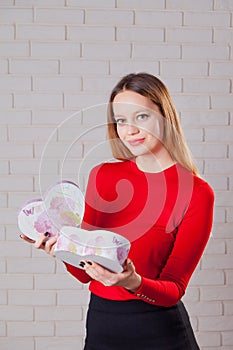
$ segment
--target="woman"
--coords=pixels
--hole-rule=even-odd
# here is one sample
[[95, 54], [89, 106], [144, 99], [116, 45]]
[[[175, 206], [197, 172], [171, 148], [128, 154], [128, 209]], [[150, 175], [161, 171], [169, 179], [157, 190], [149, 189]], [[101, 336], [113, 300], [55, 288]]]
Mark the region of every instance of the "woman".
[[[113, 273], [92, 261], [81, 261], [80, 269], [66, 264], [68, 271], [83, 283], [90, 282], [91, 298], [87, 318], [87, 330], [85, 350], [125, 350], [131, 348], [135, 350], [194, 350], [199, 349], [191, 327], [187, 313], [181, 300], [191, 276], [202, 255], [211, 231], [214, 199], [213, 192], [209, 185], [199, 177], [183, 137], [177, 114], [168, 90], [160, 80], [150, 74], [141, 73], [128, 75], [121, 79], [111, 93], [108, 111], [108, 134], [114, 157], [122, 161], [101, 164], [95, 167], [90, 174], [86, 194], [86, 206], [82, 227], [89, 230], [98, 229], [107, 229], [122, 235], [131, 240], [131, 248], [122, 273]], [[51, 255], [56, 238], [41, 236], [34, 245], [38, 248], [42, 248]]]

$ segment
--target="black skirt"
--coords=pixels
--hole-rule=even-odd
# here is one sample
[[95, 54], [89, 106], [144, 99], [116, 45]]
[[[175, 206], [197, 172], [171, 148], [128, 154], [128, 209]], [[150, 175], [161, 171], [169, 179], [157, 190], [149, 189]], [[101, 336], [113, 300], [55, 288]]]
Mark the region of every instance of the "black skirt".
[[152, 305], [140, 300], [120, 301], [109, 300], [101, 298], [93, 294], [91, 294], [87, 318], [86, 340], [84, 350], [178, 350], [196, 350], [200, 349], [196, 341], [189, 319], [187, 312], [181, 300], [175, 305], [171, 307], [162, 307]]

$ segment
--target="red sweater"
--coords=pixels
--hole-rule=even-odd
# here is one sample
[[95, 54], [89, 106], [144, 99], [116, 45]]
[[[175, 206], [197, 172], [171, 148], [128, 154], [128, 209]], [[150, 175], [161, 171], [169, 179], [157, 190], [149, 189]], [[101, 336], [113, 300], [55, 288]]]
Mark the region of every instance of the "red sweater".
[[131, 248], [128, 256], [134, 263], [137, 273], [142, 276], [142, 284], [134, 294], [122, 287], [107, 287], [97, 281], [93, 280], [82, 270], [67, 264], [68, 271], [83, 283], [91, 281], [89, 288], [91, 292], [106, 299], [119, 300], [140, 299], [155, 305], [168, 306], [176, 304], [184, 294], [189, 280], [202, 255], [210, 234], [212, 223], [214, 195], [212, 190], [207, 183], [178, 164], [158, 173], [145, 173], [139, 170], [134, 160], [114, 163], [105, 163], [96, 167], [91, 171], [87, 188], [85, 213], [82, 227], [89, 230], [98, 229], [106, 229], [124, 236], [131, 241]]

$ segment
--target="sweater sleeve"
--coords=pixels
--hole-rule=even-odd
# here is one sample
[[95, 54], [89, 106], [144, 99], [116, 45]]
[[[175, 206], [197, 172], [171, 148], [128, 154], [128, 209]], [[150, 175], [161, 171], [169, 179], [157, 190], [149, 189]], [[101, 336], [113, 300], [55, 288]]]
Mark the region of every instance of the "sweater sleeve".
[[201, 257], [210, 235], [212, 225], [214, 196], [212, 189], [206, 182], [202, 182], [193, 194], [190, 204], [182, 221], [179, 226], [174, 245], [165, 265], [158, 278], [154, 280], [142, 277], [142, 282], [140, 287], [135, 293], [135, 295], [149, 303], [161, 306], [171, 306], [177, 303], [185, 293], [185, 290], [193, 272]]

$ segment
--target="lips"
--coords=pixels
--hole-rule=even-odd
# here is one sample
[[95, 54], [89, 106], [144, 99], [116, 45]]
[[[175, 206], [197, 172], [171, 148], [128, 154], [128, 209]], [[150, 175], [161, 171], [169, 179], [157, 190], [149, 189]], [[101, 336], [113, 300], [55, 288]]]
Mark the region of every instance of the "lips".
[[136, 146], [140, 145], [144, 142], [145, 138], [138, 138], [140, 139], [135, 139], [127, 140], [130, 145], [132, 146]]

